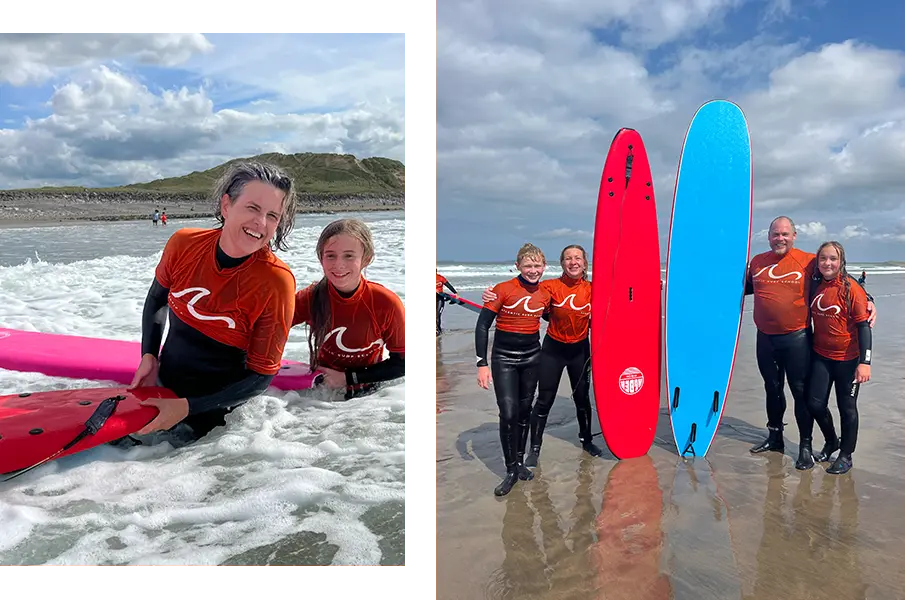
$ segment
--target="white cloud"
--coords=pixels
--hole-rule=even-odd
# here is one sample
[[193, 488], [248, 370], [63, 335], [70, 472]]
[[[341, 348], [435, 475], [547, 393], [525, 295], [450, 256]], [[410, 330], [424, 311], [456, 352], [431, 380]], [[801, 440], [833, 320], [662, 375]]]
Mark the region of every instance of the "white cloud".
[[91, 65], [118, 57], [130, 57], [140, 63], [164, 66], [175, 66], [188, 60], [193, 54], [210, 52], [213, 47], [202, 34], [1, 34], [0, 39], [0, 83], [6, 82], [18, 86], [43, 83], [53, 77], [57, 69]]
[[592, 239], [593, 235], [591, 232], [566, 228], [560, 228], [538, 233], [536, 237], [543, 239], [565, 238], [565, 237], [577, 239]]
[[[902, 231], [888, 229], [893, 214], [900, 218], [905, 183], [905, 54], [848, 39], [813, 48], [806, 39], [783, 39], [770, 30], [745, 40], [721, 30], [720, 40], [736, 38], [736, 43], [714, 42], [709, 33], [723, 26], [723, 17], [741, 2], [659, 0], [648, 4], [566, 2], [539, 6], [513, 13], [488, 0], [438, 4], [437, 141], [438, 215], [444, 222], [452, 210], [464, 215], [455, 224], [493, 231], [507, 210], [523, 212], [548, 229], [570, 228], [593, 219], [602, 168], [612, 137], [620, 127], [634, 127], [642, 134], [651, 163], [664, 254], [677, 166], [686, 129], [697, 107], [711, 98], [728, 98], [739, 103], [748, 118], [754, 162], [755, 232], [780, 213], [802, 223], [818, 222], [839, 234], [855, 214], [874, 235], [859, 242], [891, 241]], [[791, 16], [791, 3], [777, 2], [760, 7], [759, 17]], [[641, 43], [626, 42], [629, 32], [643, 33], [650, 33]], [[653, 57], [645, 48], [667, 42]], [[438, 241], [443, 247], [444, 232], [441, 225]]]
[[[808, 222], [810, 223], [796, 224], [796, 228], [798, 236], [821, 240], [827, 240], [827, 229], [825, 225], [819, 222]], [[767, 232], [765, 229], [765, 239]]]
[[[389, 94], [360, 91], [356, 96], [346, 96], [344, 105], [308, 111], [290, 107], [303, 94], [292, 94], [299, 87], [331, 86], [340, 73], [353, 74], [363, 67], [340, 57], [319, 75], [309, 74], [301, 81], [293, 80], [292, 70], [276, 46], [254, 55], [254, 60], [282, 64], [282, 77], [273, 76], [274, 89], [249, 88], [247, 82], [232, 83], [213, 72], [197, 78], [198, 85], [162, 88], [115, 61], [74, 69], [57, 85], [45, 104], [52, 112], [47, 116], [27, 119], [22, 127], [0, 130], [0, 180], [6, 188], [48, 185], [118, 185], [204, 170], [232, 158], [270, 152], [343, 152], [361, 157], [382, 156], [404, 160], [404, 63], [401, 55], [395, 60], [373, 57], [385, 72], [392, 72], [389, 83], [381, 84]], [[165, 64], [181, 59], [187, 50], [176, 42], [197, 38], [144, 38], [116, 40], [112, 48], [90, 47], [97, 56], [109, 56], [120, 51]], [[276, 94], [244, 107], [241, 103], [233, 108], [217, 108], [214, 96], [225, 88], [248, 94]], [[240, 73], [246, 70], [235, 45], [221, 45], [208, 59], [220, 65], [231, 63]], [[42, 54], [48, 63], [59, 54], [46, 49]], [[29, 39], [29, 48], [35, 49], [42, 38]], [[389, 42], [383, 39], [375, 41], [382, 48]]]

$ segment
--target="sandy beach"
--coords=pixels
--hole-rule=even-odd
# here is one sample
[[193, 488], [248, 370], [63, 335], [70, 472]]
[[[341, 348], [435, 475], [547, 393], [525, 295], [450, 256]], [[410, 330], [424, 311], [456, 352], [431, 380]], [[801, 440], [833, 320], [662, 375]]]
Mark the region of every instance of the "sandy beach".
[[[766, 434], [763, 384], [756, 367], [751, 298], [747, 299], [738, 353], [724, 417], [707, 459], [681, 460], [674, 445], [664, 395], [655, 443], [646, 457], [619, 462], [607, 451], [597, 459], [582, 452], [568, 382], [565, 376], [547, 426], [540, 463], [533, 481], [519, 482], [507, 497], [495, 498], [492, 491], [505, 472], [499, 443], [497, 409], [493, 390], [481, 390], [475, 379], [473, 326], [476, 315], [458, 307], [446, 307], [443, 334], [437, 338], [437, 599], [446, 600], [493, 598], [531, 599], [612, 598], [639, 600], [683, 599], [890, 600], [905, 598], [905, 574], [901, 557], [905, 549], [905, 435], [905, 393], [902, 388], [905, 370], [905, 275], [874, 276], [869, 282], [880, 315], [875, 333], [872, 377], [859, 396], [860, 428], [853, 470], [842, 476], [827, 475], [825, 463], [803, 473], [793, 468], [799, 441], [788, 391], [784, 453], [749, 454], [748, 450]], [[481, 292], [468, 292], [462, 295], [476, 301]], [[830, 401], [838, 429], [838, 412]], [[818, 431], [814, 445], [824, 442]], [[600, 435], [594, 442], [606, 448]]]

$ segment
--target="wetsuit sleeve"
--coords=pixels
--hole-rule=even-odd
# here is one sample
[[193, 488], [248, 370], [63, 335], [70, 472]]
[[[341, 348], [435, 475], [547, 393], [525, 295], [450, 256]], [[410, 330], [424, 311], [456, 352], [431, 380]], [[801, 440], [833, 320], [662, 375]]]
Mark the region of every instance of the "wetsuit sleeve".
[[392, 292], [388, 292], [385, 297], [388, 301], [383, 309], [385, 323], [381, 334], [386, 342], [386, 347], [390, 354], [389, 358], [376, 364], [365, 367], [346, 370], [346, 376], [347, 385], [351, 386], [355, 385], [381, 382], [399, 378], [405, 376], [405, 364], [404, 360], [405, 348], [405, 323], [404, 306], [400, 298]]
[[142, 316], [142, 356], [149, 354], [157, 358], [160, 350], [164, 327], [169, 290], [158, 282], [156, 277], [152, 282], [145, 301]]
[[485, 306], [479, 315], [475, 330], [475, 343], [477, 363], [477, 367], [488, 366], [487, 355], [487, 351], [489, 343], [489, 329], [498, 313]]
[[189, 416], [220, 408], [230, 408], [241, 404], [265, 391], [276, 375], [264, 375], [246, 369], [246, 373], [244, 378], [212, 394], [204, 396], [187, 398], [189, 406]]
[[348, 386], [363, 384], [377, 383], [400, 378], [405, 375], [405, 370], [404, 353], [390, 352], [389, 358], [379, 363], [365, 367], [346, 371], [346, 380]]
[[855, 321], [859, 339], [860, 363], [869, 365], [871, 356], [872, 338], [871, 328], [869, 324], [869, 314], [867, 308], [868, 299], [865, 290], [854, 282], [851, 287], [852, 299], [849, 317]]
[[142, 316], [142, 355], [149, 354], [158, 357], [163, 334], [163, 324], [165, 320], [165, 313], [159, 312], [167, 306], [169, 290], [173, 283], [174, 271], [174, 265], [183, 251], [185, 231], [176, 231], [166, 243], [160, 260], [155, 270], [155, 276], [146, 298]]
[[450, 282], [446, 281], [442, 284], [445, 286], [449, 288], [454, 294], [459, 294]]
[[262, 375], [276, 375], [280, 370], [283, 353], [293, 319], [295, 304], [295, 278], [289, 271], [277, 270], [278, 277], [269, 283], [272, 291], [265, 299], [266, 303], [254, 324], [247, 352], [246, 367], [250, 370]]
[[871, 329], [867, 321], [864, 321], [857, 324], [857, 328], [859, 339], [859, 347], [860, 353], [859, 364], [865, 364], [870, 365], [872, 342], [872, 336]]

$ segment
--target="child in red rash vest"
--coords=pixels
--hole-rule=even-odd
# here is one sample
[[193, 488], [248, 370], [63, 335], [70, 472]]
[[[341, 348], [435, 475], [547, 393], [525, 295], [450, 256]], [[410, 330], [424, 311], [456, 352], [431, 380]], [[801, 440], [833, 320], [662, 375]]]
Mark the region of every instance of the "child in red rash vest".
[[[374, 247], [370, 230], [361, 220], [343, 219], [329, 224], [322, 232], [317, 244], [316, 251], [325, 275], [319, 282], [297, 292], [292, 326], [306, 322], [310, 329], [308, 336], [311, 366], [324, 374], [324, 386], [333, 389], [344, 389], [346, 399], [370, 393], [381, 383], [404, 376], [405, 332], [404, 305], [396, 294], [382, 285], [366, 279], [361, 272], [374, 260]], [[384, 350], [389, 351], [389, 357], [384, 360]]]

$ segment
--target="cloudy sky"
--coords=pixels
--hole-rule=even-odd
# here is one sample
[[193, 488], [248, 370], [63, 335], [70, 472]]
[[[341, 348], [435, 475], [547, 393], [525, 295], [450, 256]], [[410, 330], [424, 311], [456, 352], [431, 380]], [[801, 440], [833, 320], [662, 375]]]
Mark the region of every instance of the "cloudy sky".
[[[710, 98], [727, 98], [738, 103], [746, 113], [751, 134], [755, 176], [752, 254], [767, 250], [765, 231], [774, 215], [787, 214], [799, 225], [798, 246], [813, 252], [824, 239], [842, 240], [852, 261], [905, 260], [905, 43], [902, 36], [905, 8], [901, 0], [879, 0], [863, 11], [857, 3], [820, 0], [649, 0], [645, 3], [568, 1], [514, 6], [514, 0], [450, 0], [438, 4], [437, 139], [437, 256], [440, 261], [509, 261], [526, 240], [541, 246], [550, 259], [569, 243], [581, 243], [591, 252], [596, 201], [602, 167], [613, 135], [621, 127], [635, 127], [643, 137], [650, 157], [657, 201], [662, 255], [664, 261], [676, 172], [685, 132], [696, 109]], [[707, 245], [706, 226], [701, 231], [702, 247]]]
[[233, 158], [269, 152], [348, 152], [359, 157], [384, 156], [404, 161], [404, 35], [175, 34], [0, 34], [0, 189], [60, 185], [108, 186], [147, 181], [207, 169]]

